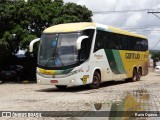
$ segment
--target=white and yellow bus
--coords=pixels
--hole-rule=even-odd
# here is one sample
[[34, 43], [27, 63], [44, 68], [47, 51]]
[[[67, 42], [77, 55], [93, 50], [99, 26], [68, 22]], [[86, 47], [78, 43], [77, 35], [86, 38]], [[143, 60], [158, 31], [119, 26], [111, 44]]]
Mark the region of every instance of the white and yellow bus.
[[120, 80], [124, 79], [132, 81], [136, 81], [140, 80], [140, 77], [148, 74], [148, 58], [149, 54], [148, 47], [148, 41], [146, 37], [123, 30], [105, 25], [94, 23], [87, 22], [85, 23], [75, 23], [61, 24], [50, 27], [44, 30], [41, 38], [33, 40], [30, 44], [30, 51], [32, 52], [34, 43], [40, 40], [40, 44], [38, 53], [37, 82], [40, 84], [50, 84], [55, 86], [60, 89], [69, 86], [85, 85], [88, 84], [92, 88], [98, 88], [102, 82], [116, 80]]

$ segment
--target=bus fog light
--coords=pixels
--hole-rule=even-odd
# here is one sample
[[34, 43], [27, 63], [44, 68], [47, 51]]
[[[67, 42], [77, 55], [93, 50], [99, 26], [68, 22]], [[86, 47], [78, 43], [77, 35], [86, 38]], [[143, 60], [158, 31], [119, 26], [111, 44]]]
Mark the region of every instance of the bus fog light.
[[39, 80], [38, 78], [38, 82], [41, 82], [40, 78]]
[[74, 83], [75, 80], [70, 80], [70, 83]]

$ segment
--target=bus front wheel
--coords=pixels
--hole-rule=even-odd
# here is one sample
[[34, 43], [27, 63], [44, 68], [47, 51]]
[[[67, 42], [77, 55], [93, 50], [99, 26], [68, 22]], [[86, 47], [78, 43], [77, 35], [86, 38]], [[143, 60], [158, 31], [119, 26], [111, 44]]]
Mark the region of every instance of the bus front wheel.
[[95, 71], [93, 76], [93, 80], [91, 84], [89, 84], [89, 87], [93, 89], [98, 89], [100, 85], [101, 79], [100, 73], [97, 71]]

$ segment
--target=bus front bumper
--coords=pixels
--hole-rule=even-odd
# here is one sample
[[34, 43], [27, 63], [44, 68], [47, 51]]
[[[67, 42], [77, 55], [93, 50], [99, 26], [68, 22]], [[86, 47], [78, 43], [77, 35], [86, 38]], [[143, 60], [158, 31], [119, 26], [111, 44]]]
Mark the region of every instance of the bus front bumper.
[[37, 74], [37, 83], [40, 84], [46, 85], [44, 84], [49, 85], [68, 85], [75, 86], [73, 85], [77, 86], [75, 85], [81, 85], [81, 83], [77, 82], [76, 77], [77, 76], [73, 75], [63, 78], [55, 78], [47, 77], [49, 78], [45, 77], [40, 76], [42, 75]]

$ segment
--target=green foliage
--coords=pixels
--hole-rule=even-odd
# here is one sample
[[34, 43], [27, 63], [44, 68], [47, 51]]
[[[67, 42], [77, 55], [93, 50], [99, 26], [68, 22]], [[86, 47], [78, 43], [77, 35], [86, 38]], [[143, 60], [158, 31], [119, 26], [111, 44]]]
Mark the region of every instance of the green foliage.
[[156, 62], [160, 61], [160, 52], [153, 52], [151, 56], [151, 59], [153, 59], [153, 66], [155, 69], [156, 63]]
[[151, 58], [154, 59], [160, 60], [160, 52], [155, 52], [157, 53], [152, 53]]
[[27, 2], [24, 0], [1, 0], [0, 3], [0, 33], [0, 59], [4, 58], [9, 55], [15, 55], [19, 49], [20, 48], [24, 49], [28, 48], [28, 46], [31, 40], [40, 36], [43, 30], [47, 27], [58, 24], [62, 23], [77, 22], [87, 22], [91, 21], [92, 12], [89, 10], [84, 6], [78, 5], [74, 3], [68, 3], [64, 4], [63, 0], [28, 0]]
[[3, 68], [5, 64], [7, 59], [10, 55], [10, 52], [8, 48], [8, 43], [1, 40], [0, 43], [0, 52], [1, 50], [0, 55], [0, 70], [2, 66]]
[[89, 22], [93, 20], [91, 20], [92, 12], [88, 10], [85, 6], [77, 5], [74, 3], [66, 3], [62, 9], [62, 12], [63, 16], [61, 17], [65, 16], [69, 16], [68, 17], [64, 17], [64, 20], [67, 20], [65, 18], [69, 19], [67, 18], [71, 17], [71, 19], [68, 20], [72, 20], [72, 16], [73, 17], [75, 17], [75, 19], [73, 19], [74, 22]]

